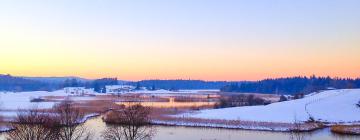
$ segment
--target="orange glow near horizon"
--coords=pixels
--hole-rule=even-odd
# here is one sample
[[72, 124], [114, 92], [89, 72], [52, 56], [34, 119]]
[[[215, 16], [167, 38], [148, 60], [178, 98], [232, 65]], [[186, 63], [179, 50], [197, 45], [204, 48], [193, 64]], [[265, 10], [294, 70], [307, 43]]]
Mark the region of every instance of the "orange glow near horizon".
[[266, 54], [266, 51], [249, 52], [239, 56], [235, 54], [242, 51], [210, 52], [206, 52], [190, 54], [178, 52], [178, 54], [166, 54], [166, 50], [163, 52], [155, 52], [150, 54], [140, 53], [129, 53], [130, 55], [123, 53], [119, 56], [111, 52], [104, 52], [104, 54], [77, 54], [82, 51], [66, 52], [54, 51], [57, 53], [45, 52], [40, 52], [26, 53], [33, 51], [29, 50], [22, 53], [14, 53], [14, 56], [0, 56], [2, 61], [6, 58], [12, 58], [1, 63], [0, 73], [8, 73], [13, 75], [26, 76], [78, 76], [92, 79], [106, 77], [117, 77], [124, 80], [163, 79], [190, 79], [213, 80], [228, 80], [232, 81], [241, 80], [258, 80], [268, 78], [294, 76], [308, 76], [314, 74], [318, 76], [345, 77], [349, 77], [354, 78], [359, 76], [360, 65], [354, 61], [360, 62], [357, 55], [347, 51], [348, 56], [343, 56], [336, 54], [329, 54], [320, 56], [315, 53], [312, 55], [307, 53], [306, 57], [301, 57], [302, 53], [291, 53], [286, 55], [279, 53]]
[[[228, 42], [228, 45], [245, 46], [249, 46], [248, 48], [234, 47], [220, 48], [221, 44], [200, 42], [191, 42], [187, 44], [168, 43], [157, 46], [149, 46], [148, 42], [140, 43], [130, 42], [120, 43], [115, 41], [111, 44], [96, 40], [90, 43], [70, 40], [63, 40], [59, 41], [46, 38], [46, 42], [30, 39], [28, 41], [24, 40], [6, 41], [0, 42], [0, 46], [11, 46], [6, 48], [2, 48], [0, 69], [0, 73], [24, 76], [78, 76], [88, 78], [115, 77], [126, 80], [159, 79], [191, 79], [214, 80], [258, 80], [266, 78], [294, 76], [307, 76], [311, 75], [339, 77], [360, 77], [360, 55], [358, 55], [360, 49], [352, 46], [357, 46], [356, 42], [347, 45], [348, 47], [341, 47], [345, 44], [332, 44], [329, 48], [305, 49], [300, 46], [308, 44], [283, 43], [273, 42], [274, 46], [267, 45], [267, 42], [261, 44], [254, 42], [245, 43], [241, 42]], [[331, 45], [320, 41], [315, 43], [324, 46]], [[1, 38], [9, 38], [9, 36], [1, 36]], [[183, 45], [192, 47], [180, 47]], [[192, 46], [190, 45], [199, 45], [199, 47]]]

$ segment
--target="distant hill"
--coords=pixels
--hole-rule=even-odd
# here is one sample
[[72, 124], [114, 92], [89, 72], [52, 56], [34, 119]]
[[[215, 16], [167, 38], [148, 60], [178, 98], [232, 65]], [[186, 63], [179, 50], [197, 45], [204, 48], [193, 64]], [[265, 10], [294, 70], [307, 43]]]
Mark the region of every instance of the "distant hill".
[[[83, 83], [90, 82], [94, 81], [94, 79], [89, 79], [73, 76], [67, 76], [65, 77], [19, 77], [21, 78], [37, 81], [48, 83], [55, 84], [63, 84], [66, 80], [71, 79], [76, 79], [78, 81]], [[121, 84], [127, 83], [130, 81], [118, 80], [118, 83]]]
[[171, 89], [175, 90], [182, 89], [220, 89], [220, 88], [233, 83], [238, 83], [240, 82], [236, 82], [216, 81], [212, 81], [192, 80], [141, 80], [143, 81], [135, 82], [129, 82], [128, 84], [135, 86], [139, 86], [146, 87], [150, 89], [154, 89], [152, 88], [159, 89]]
[[67, 76], [69, 77], [21, 77], [19, 78], [23, 78], [25, 79], [37, 81], [46, 83], [55, 84], [62, 84], [68, 79], [75, 79], [79, 81], [79, 82], [83, 82], [83, 83], [91, 81], [93, 81], [88, 79], [72, 76]]
[[[94, 88], [95, 81], [99, 81], [101, 79], [94, 79], [96, 80], [82, 78], [80, 77], [73, 76], [61, 77], [34, 77], [16, 76], [6, 75], [0, 74], [0, 91], [30, 91], [43, 90], [48, 91], [61, 89], [65, 87], [78, 86], [80, 86], [90, 88]], [[118, 80], [116, 78], [116, 84], [123, 84], [128, 83], [128, 81]]]
[[51, 90], [49, 84], [43, 82], [37, 81], [32, 80], [19, 77], [14, 77], [10, 75], [4, 75], [0, 74], [0, 91], [25, 91], [44, 90]]

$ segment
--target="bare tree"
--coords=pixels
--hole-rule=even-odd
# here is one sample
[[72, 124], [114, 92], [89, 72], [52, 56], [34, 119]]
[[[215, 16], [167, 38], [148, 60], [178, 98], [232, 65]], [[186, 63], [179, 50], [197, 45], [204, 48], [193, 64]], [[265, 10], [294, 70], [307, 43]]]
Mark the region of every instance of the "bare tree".
[[105, 140], [147, 140], [151, 139], [155, 131], [151, 125], [149, 125], [150, 120], [149, 117], [150, 112], [150, 108], [144, 107], [140, 105], [133, 105], [135, 106], [130, 106], [124, 109], [116, 111], [114, 111], [105, 116], [104, 120], [109, 124], [110, 124], [103, 133], [102, 136]]
[[55, 108], [55, 110], [58, 115], [59, 123], [60, 121], [60, 126], [59, 139], [62, 140], [87, 140], [91, 138], [91, 134], [83, 124], [82, 125], [84, 118], [85, 120], [84, 115], [79, 109], [75, 107], [73, 102], [70, 100], [65, 100], [58, 104]]
[[290, 139], [293, 140], [304, 140], [305, 138], [304, 132], [303, 134], [302, 131], [302, 124], [297, 118], [296, 114], [295, 113], [293, 127], [291, 129]]
[[19, 111], [15, 120], [11, 125], [14, 129], [14, 131], [9, 132], [7, 138], [9, 140], [48, 140], [50, 139], [55, 140], [58, 138], [59, 130], [58, 124], [57, 120], [52, 118], [52, 116], [48, 113], [46, 113], [37, 109], [32, 109], [28, 110], [19, 110]]
[[155, 130], [152, 126], [143, 126], [139, 127], [126, 125], [112, 125], [114, 124], [107, 126], [106, 130], [104, 131], [102, 135], [103, 139], [108, 140], [150, 140], [154, 134]]

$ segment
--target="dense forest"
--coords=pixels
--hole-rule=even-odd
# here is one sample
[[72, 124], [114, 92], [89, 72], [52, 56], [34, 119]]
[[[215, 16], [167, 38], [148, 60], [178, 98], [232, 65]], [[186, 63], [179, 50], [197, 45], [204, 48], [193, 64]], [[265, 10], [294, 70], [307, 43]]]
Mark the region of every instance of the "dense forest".
[[317, 91], [321, 90], [330, 89], [337, 89], [356, 88], [360, 88], [360, 79], [340, 78], [320, 77], [312, 76], [310, 77], [291, 77], [287, 78], [267, 79], [259, 81], [253, 82], [245, 82], [238, 84], [232, 84], [222, 87], [220, 91], [227, 92], [242, 92], [257, 93], [280, 94], [306, 94]]
[[127, 83], [134, 86], [139, 86], [146, 87], [149, 89], [166, 89], [170, 90], [187, 89], [220, 89], [220, 88], [233, 83], [235, 82], [216, 81], [211, 81], [193, 80], [144, 80], [137, 82], [133, 82]]

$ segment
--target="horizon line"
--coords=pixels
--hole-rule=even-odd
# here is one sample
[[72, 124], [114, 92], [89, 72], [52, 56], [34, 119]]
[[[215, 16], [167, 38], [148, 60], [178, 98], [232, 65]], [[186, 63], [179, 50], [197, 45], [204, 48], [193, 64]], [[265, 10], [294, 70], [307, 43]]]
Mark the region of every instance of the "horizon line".
[[0, 72], [0, 75], [9, 75], [15, 77], [42, 78], [65, 78], [69, 77], [78, 78], [89, 80], [95, 80], [105, 78], [116, 78], [120, 81], [135, 82], [147, 80], [188, 80], [197, 81], [195, 80], [210, 82], [243, 82], [260, 81], [270, 79], [292, 78], [297, 77], [303, 77], [310, 78], [313, 76], [317, 77], [326, 78], [328, 77], [332, 79], [360, 79], [360, 77], [351, 77], [333, 76], [319, 76], [314, 74], [310, 75], [303, 75], [291, 76], [287, 76], [269, 77], [256, 80], [212, 80], [200, 79], [182, 78], [172, 78], [168, 79], [164, 78], [146, 78], [138, 80], [119, 79], [121, 78], [115, 76], [114, 77], [108, 76], [106, 76], [98, 78], [91, 78], [79, 76], [70, 75], [66, 76], [41, 76], [23, 75], [13, 75], [8, 73], [6, 74], [1, 74]]

